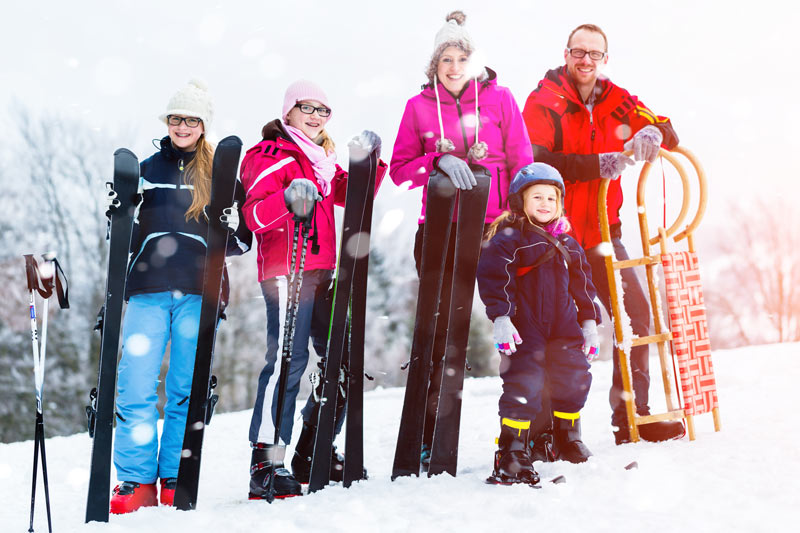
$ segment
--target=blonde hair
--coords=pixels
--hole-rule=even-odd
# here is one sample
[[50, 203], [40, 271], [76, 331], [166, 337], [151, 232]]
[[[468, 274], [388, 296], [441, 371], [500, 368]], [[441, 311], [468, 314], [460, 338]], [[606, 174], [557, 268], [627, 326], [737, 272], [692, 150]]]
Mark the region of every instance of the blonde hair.
[[335, 151], [335, 144], [334, 142], [325, 129], [323, 129], [318, 136], [314, 141], [314, 142], [322, 147], [325, 151], [326, 155], [329, 155]]
[[204, 208], [210, 201], [212, 168], [213, 164], [214, 148], [206, 139], [205, 134], [203, 134], [198, 141], [194, 158], [186, 167], [184, 175], [184, 180], [186, 185], [192, 185], [192, 202], [185, 214], [186, 221], [192, 218], [197, 222], [203, 213]]

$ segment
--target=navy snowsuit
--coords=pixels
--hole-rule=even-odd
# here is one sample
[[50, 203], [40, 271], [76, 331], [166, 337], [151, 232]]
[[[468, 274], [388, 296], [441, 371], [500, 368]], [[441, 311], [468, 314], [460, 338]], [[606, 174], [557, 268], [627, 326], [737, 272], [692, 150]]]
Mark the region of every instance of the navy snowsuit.
[[499, 403], [499, 416], [523, 420], [533, 420], [541, 408], [541, 396], [546, 374], [551, 387], [551, 406], [554, 411], [577, 413], [584, 406], [591, 383], [590, 367], [582, 350], [583, 337], [579, 322], [593, 318], [599, 324], [602, 318], [591, 278], [591, 268], [580, 245], [566, 233], [557, 237], [572, 258], [568, 266], [562, 254], [558, 252], [534, 269], [529, 268], [549, 250], [556, 247], [534, 231], [528, 221], [518, 219], [514, 223], [500, 226], [491, 240], [485, 244], [479, 261], [477, 277], [480, 297], [484, 302], [489, 319], [493, 320], [499, 316], [510, 316], [523, 341], [512, 356], [501, 355], [500, 374], [503, 380], [503, 391]]

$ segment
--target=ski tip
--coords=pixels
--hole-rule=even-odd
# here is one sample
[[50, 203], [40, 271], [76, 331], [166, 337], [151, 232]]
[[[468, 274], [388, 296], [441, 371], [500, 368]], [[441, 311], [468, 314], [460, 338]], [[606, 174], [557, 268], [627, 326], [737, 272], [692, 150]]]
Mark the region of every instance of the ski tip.
[[624, 468], [625, 470], [629, 470], [638, 469], [638, 465], [639, 466], [637, 461], [633, 461], [625, 466]]
[[239, 137], [235, 135], [231, 135], [222, 139], [216, 146], [231, 145], [235, 145], [242, 146], [243, 143]]
[[549, 481], [553, 484], [562, 484], [567, 482], [566, 477], [563, 475], [559, 475]]
[[137, 156], [130, 150], [126, 148], [119, 148], [114, 152], [114, 156], [123, 155], [129, 155], [138, 160]]

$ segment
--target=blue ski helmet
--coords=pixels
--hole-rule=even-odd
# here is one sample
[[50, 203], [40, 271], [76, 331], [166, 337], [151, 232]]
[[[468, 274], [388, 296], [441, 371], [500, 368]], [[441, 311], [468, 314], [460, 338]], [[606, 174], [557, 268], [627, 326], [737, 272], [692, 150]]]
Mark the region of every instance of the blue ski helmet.
[[509, 187], [508, 196], [508, 203], [511, 210], [518, 213], [522, 213], [524, 208], [523, 193], [525, 189], [535, 184], [546, 184], [555, 186], [560, 190], [562, 205], [565, 197], [565, 188], [563, 179], [558, 170], [547, 164], [539, 162], [535, 162], [521, 168], [513, 179]]

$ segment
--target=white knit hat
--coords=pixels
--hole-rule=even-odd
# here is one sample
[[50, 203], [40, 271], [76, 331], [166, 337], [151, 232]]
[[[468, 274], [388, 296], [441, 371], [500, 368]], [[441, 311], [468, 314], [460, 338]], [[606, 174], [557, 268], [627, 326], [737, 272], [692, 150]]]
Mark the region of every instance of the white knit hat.
[[166, 123], [168, 115], [182, 115], [199, 118], [203, 121], [205, 129], [208, 130], [213, 119], [214, 109], [213, 103], [209, 94], [207, 86], [203, 81], [196, 79], [191, 79], [187, 86], [177, 91], [170, 99], [165, 112], [159, 116], [159, 120]]
[[465, 50], [472, 51], [474, 48], [474, 44], [470, 36], [464, 27], [464, 23], [466, 19], [466, 15], [460, 11], [455, 11], [448, 14], [445, 23], [435, 36], [434, 45], [434, 54], [440, 52], [440, 47], [445, 44], [451, 43], [456, 43], [462, 46]]
[[286, 90], [283, 103], [281, 119], [285, 121], [287, 115], [298, 102], [305, 100], [310, 100], [317, 101], [331, 109], [327, 95], [318, 85], [313, 82], [306, 80], [298, 80], [289, 85]]

